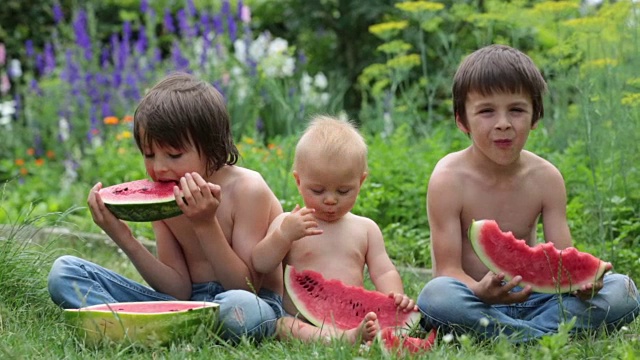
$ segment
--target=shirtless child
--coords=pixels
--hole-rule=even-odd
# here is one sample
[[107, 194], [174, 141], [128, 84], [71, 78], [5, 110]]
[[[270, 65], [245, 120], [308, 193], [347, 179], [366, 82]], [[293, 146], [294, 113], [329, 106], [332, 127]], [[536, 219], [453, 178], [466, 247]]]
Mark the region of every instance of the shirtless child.
[[172, 181], [179, 185], [174, 187], [175, 198], [184, 214], [152, 223], [157, 245], [157, 258], [136, 240], [127, 224], [116, 218], [105, 206], [98, 192], [102, 186], [99, 182], [89, 192], [88, 203], [93, 219], [128, 257], [150, 287], [137, 283], [101, 266], [73, 256], [62, 256], [55, 261], [49, 274], [48, 285], [52, 301], [66, 309], [106, 303], [175, 300], [212, 301], [220, 304], [219, 317], [222, 327], [221, 338], [235, 340], [244, 335], [258, 341], [275, 333], [276, 319], [282, 315], [282, 269], [276, 266], [269, 272], [258, 274], [251, 268], [251, 252], [256, 243], [263, 239], [272, 220], [282, 213], [281, 205], [259, 173], [235, 165], [239, 155], [231, 137], [229, 119], [223, 97], [213, 86], [190, 75], [178, 73], [167, 77], [154, 86], [141, 101], [134, 115], [134, 137], [143, 156], [147, 174], [155, 181]]
[[[355, 127], [348, 122], [328, 117], [321, 116], [314, 119], [297, 144], [293, 172], [298, 189], [306, 207], [297, 206], [289, 213], [284, 213], [277, 217], [271, 225], [266, 238], [255, 247], [252, 258], [255, 271], [270, 273], [282, 263], [292, 265], [298, 270], [312, 270], [320, 273], [326, 278], [338, 279], [348, 285], [363, 287], [364, 268], [367, 264], [370, 276], [377, 290], [394, 298], [400, 311], [410, 311], [415, 309], [415, 303], [405, 295], [399, 274], [387, 254], [380, 229], [374, 221], [351, 213], [362, 185], [367, 175], [367, 146]], [[285, 292], [284, 299], [285, 310], [289, 315], [278, 319], [277, 335], [280, 339], [295, 338], [305, 341], [340, 339], [353, 343], [368, 342], [374, 338], [378, 330], [376, 313], [367, 313], [358, 327], [345, 331], [339, 331], [329, 324], [321, 329], [308, 323], [301, 316]]]
[[431, 235], [434, 279], [427, 283], [417, 301], [428, 326], [441, 328], [440, 333], [459, 331], [472, 333], [480, 338], [492, 338], [501, 333], [509, 336], [513, 342], [530, 341], [555, 332], [563, 321], [577, 317], [573, 332], [595, 330], [602, 326], [612, 328], [633, 320], [638, 314], [638, 292], [632, 280], [622, 274], [608, 274], [595, 283], [586, 285], [574, 294], [534, 294], [529, 286], [519, 287], [519, 275], [505, 283], [503, 274], [491, 273], [473, 251], [466, 233], [473, 219], [494, 219], [505, 230], [534, 247], [538, 221], [542, 221], [545, 241], [562, 250], [573, 245], [566, 217], [566, 193], [563, 177], [556, 167], [543, 158], [523, 149], [529, 134], [543, 115], [543, 95], [546, 90], [546, 82], [530, 58], [518, 50], [502, 45], [491, 45], [478, 50], [464, 60], [455, 74], [453, 88], [454, 113], [457, 127], [471, 138], [471, 146], [461, 151], [449, 154], [439, 161], [430, 177], [427, 194], [427, 209]]

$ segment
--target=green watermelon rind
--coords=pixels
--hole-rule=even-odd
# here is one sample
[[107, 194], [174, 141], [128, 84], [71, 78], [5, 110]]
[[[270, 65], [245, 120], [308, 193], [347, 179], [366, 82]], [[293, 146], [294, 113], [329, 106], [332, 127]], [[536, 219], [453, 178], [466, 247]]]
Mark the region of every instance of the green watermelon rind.
[[162, 220], [181, 215], [182, 211], [175, 200], [175, 197], [170, 200], [164, 201], [157, 201], [153, 203], [139, 203], [117, 204], [105, 202], [105, 206], [113, 213], [116, 218], [127, 221], [138, 222], [149, 222]]
[[[64, 309], [64, 318], [67, 323], [72, 326], [77, 336], [87, 345], [94, 346], [104, 342], [127, 343], [149, 346], [166, 344], [186, 337], [196, 332], [201, 325], [212, 331], [216, 322], [219, 309], [219, 304], [211, 302], [173, 301], [164, 301], [178, 307], [182, 305], [190, 305], [188, 309], [182, 310], [152, 313], [139, 313], [124, 311], [95, 310], [94, 307], [101, 307], [105, 305], [98, 305], [75, 309]], [[134, 304], [142, 306], [156, 302], [139, 302]], [[115, 308], [118, 304], [133, 305], [133, 303], [116, 303], [111, 305]], [[202, 306], [193, 308], [194, 303]]]
[[[130, 182], [114, 185], [101, 189], [99, 193], [105, 205], [118, 219], [135, 222], [149, 222], [162, 220], [174, 217], [183, 214], [175, 199], [173, 191], [173, 184], [160, 184], [147, 180], [136, 180]], [[138, 194], [116, 195], [115, 192], [123, 188], [132, 187], [138, 192], [144, 191], [148, 187], [149, 189], [161, 187], [167, 193], [164, 195], [152, 194], [146, 195], [141, 195], [136, 199]]]
[[[307, 304], [297, 295], [295, 285], [292, 280], [296, 273], [295, 267], [286, 264], [284, 274], [285, 288], [289, 296], [299, 312], [306, 320], [317, 327], [322, 327], [331, 324], [336, 328], [342, 330], [349, 330], [337, 322], [332, 313], [321, 317], [316, 316], [314, 311], [310, 308], [311, 304]], [[346, 285], [338, 280], [332, 279], [324, 279], [320, 274], [316, 273], [319, 277], [315, 280], [322, 280], [324, 286], [335, 286], [340, 288], [336, 293], [348, 295], [350, 291], [368, 294], [371, 296], [381, 296], [386, 298], [386, 295], [376, 291], [368, 290], [353, 286]], [[420, 320], [421, 314], [418, 310], [410, 313], [400, 313], [407, 317], [402, 321], [398, 322], [394, 325], [385, 325], [382, 321], [383, 314], [377, 314], [379, 322], [381, 327], [387, 327], [391, 326], [398, 327], [400, 331], [404, 331], [415, 326]], [[400, 316], [397, 312], [394, 316]], [[357, 323], [363, 319], [358, 319]]]
[[[580, 279], [574, 274], [570, 274], [566, 276], [559, 274], [560, 279], [571, 279], [567, 284], [562, 284], [554, 279], [549, 279], [549, 285], [545, 286], [540, 284], [543, 279], [534, 280], [523, 277], [519, 284], [522, 286], [529, 285], [534, 292], [554, 294], [559, 293], [569, 293], [578, 290], [582, 286], [586, 284], [592, 283], [601, 278], [605, 273], [607, 263], [589, 254], [580, 252], [574, 248], [568, 248], [561, 251], [554, 248], [551, 243], [539, 244], [532, 248], [530, 247], [522, 240], [515, 239], [511, 233], [506, 233], [502, 232], [505, 238], [512, 239], [522, 244], [521, 250], [533, 253], [538, 247], [542, 248], [546, 245], [550, 249], [560, 253], [561, 263], [567, 260], [566, 254], [573, 250], [578, 253], [588, 255], [599, 262], [591, 275]], [[472, 222], [468, 232], [468, 237], [476, 254], [487, 268], [496, 274], [503, 273], [507, 281], [518, 275], [522, 276], [522, 274], [511, 274], [510, 269], [503, 269], [499, 268], [486, 252], [481, 243], [481, 234], [483, 226], [490, 224], [495, 224], [495, 220], [478, 220]], [[532, 253], [527, 256], [527, 262], [532, 263]], [[540, 261], [548, 261], [547, 256], [545, 259]], [[510, 254], [510, 256], [514, 256], [518, 254]], [[562, 267], [559, 269], [567, 270]]]

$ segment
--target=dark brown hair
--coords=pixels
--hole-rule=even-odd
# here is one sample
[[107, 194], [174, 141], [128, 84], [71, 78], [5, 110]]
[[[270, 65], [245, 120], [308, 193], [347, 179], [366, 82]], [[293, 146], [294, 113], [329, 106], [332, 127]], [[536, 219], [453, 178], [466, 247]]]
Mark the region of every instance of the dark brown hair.
[[226, 165], [232, 165], [237, 162], [239, 155], [231, 134], [229, 117], [223, 96], [210, 84], [186, 73], [173, 73], [164, 78], [152, 87], [138, 105], [134, 115], [134, 137], [139, 150], [144, 152], [144, 146], [155, 144], [162, 146], [167, 146], [184, 151], [191, 141], [199, 154], [207, 160], [206, 170], [208, 175]]
[[546, 83], [541, 73], [529, 56], [514, 48], [503, 45], [490, 45], [477, 50], [464, 59], [455, 73], [452, 90], [453, 98], [453, 110], [455, 115], [459, 116], [461, 122], [467, 127], [467, 122], [465, 102], [469, 93], [476, 92], [482, 95], [487, 95], [500, 92], [529, 94], [533, 108], [532, 125], [544, 116], [543, 96], [547, 89]]

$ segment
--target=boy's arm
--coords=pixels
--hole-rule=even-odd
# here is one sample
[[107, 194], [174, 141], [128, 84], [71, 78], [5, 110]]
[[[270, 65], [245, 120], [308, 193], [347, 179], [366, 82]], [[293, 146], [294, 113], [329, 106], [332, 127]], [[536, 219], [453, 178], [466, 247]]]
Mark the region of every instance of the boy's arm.
[[[181, 250], [169, 230], [160, 222], [154, 222], [153, 227], [156, 238], [159, 258], [157, 258], [145, 247], [138, 241], [134, 237], [126, 223], [118, 219], [107, 209], [98, 193], [101, 185], [96, 184], [89, 195], [88, 204], [94, 220], [118, 246], [127, 256], [146, 282], [157, 291], [171, 295], [178, 299], [189, 299], [191, 292], [191, 286], [190, 277]], [[160, 253], [169, 253], [173, 254], [170, 258], [165, 256], [166, 264], [161, 260]]]
[[[566, 206], [567, 200], [565, 184], [562, 176], [558, 169], [548, 163], [548, 169], [545, 173], [545, 180], [539, 183], [544, 183], [542, 215], [544, 238], [546, 242], [552, 242], [557, 249], [564, 249], [573, 245], [571, 236], [566, 217]], [[592, 283], [583, 285], [580, 290], [573, 293], [583, 300], [589, 299], [599, 292], [603, 285], [603, 279], [597, 279]], [[612, 266], [609, 262], [606, 270], [611, 270]]]
[[287, 213], [283, 213], [276, 217], [270, 226], [267, 234], [264, 239], [259, 242], [254, 248], [251, 257], [252, 264], [256, 272], [264, 274], [267, 274], [276, 269], [282, 262], [282, 261], [290, 249], [291, 243], [288, 239], [285, 238], [279, 227]]
[[372, 220], [366, 219], [371, 222], [367, 224], [368, 242], [367, 251], [365, 259], [369, 274], [374, 285], [377, 291], [385, 293], [391, 292], [396, 293], [403, 294], [404, 290], [401, 278], [395, 266], [389, 257], [386, 250], [382, 234], [378, 226]]
[[563, 249], [572, 246], [572, 241], [570, 231], [568, 226], [566, 214], [567, 198], [565, 186], [563, 178], [559, 170], [548, 162], [543, 173], [545, 178], [538, 182], [545, 189], [540, 189], [542, 196], [542, 217], [544, 236], [545, 242], [552, 242], [556, 248]]
[[290, 250], [293, 242], [307, 236], [318, 235], [323, 231], [317, 228], [318, 224], [313, 215], [314, 209], [301, 208], [297, 204], [294, 209], [289, 213], [285, 213], [281, 214], [273, 221], [265, 238], [256, 245], [252, 253], [252, 262], [255, 270], [260, 273], [266, 274], [276, 269], [282, 262]]
[[418, 311], [415, 302], [404, 293], [404, 289], [401, 277], [395, 266], [389, 257], [385, 247], [382, 234], [377, 224], [369, 219], [365, 219], [370, 223], [367, 225], [368, 235], [368, 242], [366, 258], [365, 259], [371, 279], [377, 291], [387, 294], [394, 299], [398, 309], [404, 311]]
[[[261, 277], [253, 271], [250, 258], [253, 247], [266, 233], [273, 212], [272, 207], [277, 200], [264, 182], [252, 177], [248, 177], [238, 180], [234, 185], [243, 190], [228, 199], [235, 201], [233, 205], [228, 206], [232, 208], [233, 228], [228, 240], [221, 227], [216, 214], [221, 198], [221, 190], [219, 186], [206, 182], [199, 174], [186, 174], [181, 180], [181, 189], [184, 195], [184, 201], [176, 187], [175, 192], [177, 201], [183, 212], [190, 220], [204, 254], [214, 271], [218, 280], [226, 290], [239, 289], [251, 291], [259, 290]], [[281, 210], [278, 202], [277, 207]]]

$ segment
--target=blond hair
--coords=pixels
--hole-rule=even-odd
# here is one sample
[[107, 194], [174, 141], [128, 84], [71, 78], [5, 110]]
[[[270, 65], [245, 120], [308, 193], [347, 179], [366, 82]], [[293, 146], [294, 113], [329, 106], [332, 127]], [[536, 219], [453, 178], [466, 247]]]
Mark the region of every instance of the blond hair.
[[349, 161], [354, 163], [354, 167], [360, 166], [363, 172], [367, 170], [367, 146], [363, 137], [352, 122], [348, 120], [343, 120], [329, 116], [324, 115], [320, 115], [312, 118], [307, 128], [297, 143], [294, 158], [294, 169], [297, 169], [304, 159], [309, 159], [309, 155], [318, 154], [324, 157], [329, 161], [333, 161], [340, 162]]

